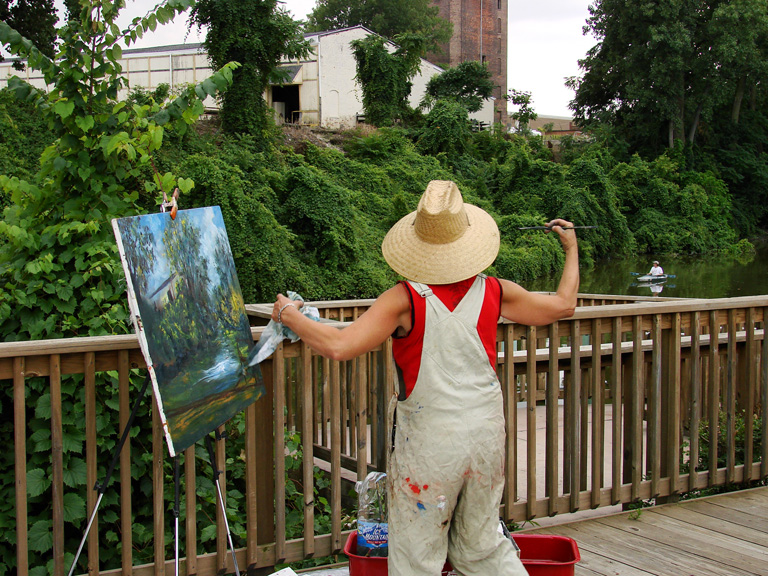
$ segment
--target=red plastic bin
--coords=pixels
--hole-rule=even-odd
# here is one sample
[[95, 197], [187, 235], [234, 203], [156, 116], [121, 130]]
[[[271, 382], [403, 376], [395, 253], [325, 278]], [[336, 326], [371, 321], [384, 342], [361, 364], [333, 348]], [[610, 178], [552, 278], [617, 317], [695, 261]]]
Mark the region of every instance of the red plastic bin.
[[512, 535], [520, 550], [521, 561], [528, 572], [530, 576], [574, 576], [575, 564], [581, 560], [580, 555], [576, 541], [569, 537], [554, 535], [518, 533]]
[[387, 576], [388, 572], [387, 557], [371, 557], [359, 556], [356, 554], [357, 550], [357, 532], [354, 531], [349, 534], [344, 549], [344, 553], [349, 557], [349, 570], [350, 576]]
[[[512, 536], [520, 549], [521, 560], [530, 576], [574, 576], [575, 564], [580, 561], [580, 555], [577, 544], [572, 538], [554, 535], [534, 534], [519, 533]], [[356, 532], [351, 532], [345, 545], [344, 552], [349, 559], [350, 576], [387, 576], [387, 558], [364, 557], [356, 555]], [[447, 563], [442, 573], [447, 576], [452, 568]]]

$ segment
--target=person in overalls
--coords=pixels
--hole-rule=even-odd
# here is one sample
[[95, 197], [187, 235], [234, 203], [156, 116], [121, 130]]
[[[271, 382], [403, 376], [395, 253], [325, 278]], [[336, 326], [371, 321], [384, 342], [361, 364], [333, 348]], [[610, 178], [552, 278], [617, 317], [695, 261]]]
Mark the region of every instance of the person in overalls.
[[393, 351], [399, 377], [395, 421], [395, 437], [388, 468], [389, 544], [388, 571], [391, 576], [440, 576], [446, 557], [458, 574], [469, 576], [514, 576], [527, 574], [511, 543], [499, 531], [498, 513], [504, 487], [505, 425], [501, 387], [495, 371], [497, 323], [500, 317], [526, 325], [546, 325], [574, 314], [579, 283], [577, 239], [569, 221], [555, 218], [546, 227], [559, 235], [566, 256], [563, 273], [556, 294], [533, 293], [508, 280], [487, 277], [481, 273], [495, 261], [501, 240], [495, 220], [481, 208], [464, 203], [457, 185], [450, 181], [431, 181], [414, 212], [399, 220], [386, 235], [382, 247], [384, 257], [393, 270], [407, 279], [386, 291], [354, 322], [341, 330], [306, 318], [297, 310], [302, 304], [278, 294], [271, 317], [292, 329], [313, 349], [332, 360], [348, 360], [368, 352], [393, 335]]

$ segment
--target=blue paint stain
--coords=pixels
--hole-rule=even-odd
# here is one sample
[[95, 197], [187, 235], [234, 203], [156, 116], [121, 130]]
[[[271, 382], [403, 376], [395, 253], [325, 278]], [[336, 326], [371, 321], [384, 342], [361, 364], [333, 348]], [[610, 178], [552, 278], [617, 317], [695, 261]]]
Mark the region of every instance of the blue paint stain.
[[420, 510], [426, 510], [426, 509], [422, 502], [418, 502], [417, 504], [417, 508]]

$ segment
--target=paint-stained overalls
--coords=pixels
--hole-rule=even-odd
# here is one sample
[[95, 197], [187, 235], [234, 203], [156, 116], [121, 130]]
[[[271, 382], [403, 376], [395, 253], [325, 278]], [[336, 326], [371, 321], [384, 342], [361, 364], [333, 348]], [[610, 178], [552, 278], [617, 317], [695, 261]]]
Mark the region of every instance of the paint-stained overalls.
[[504, 486], [504, 458], [505, 424], [500, 384], [479, 336], [477, 326], [484, 300], [487, 278], [480, 274], [452, 313], [425, 284], [408, 283], [426, 302], [424, 319], [414, 316], [414, 322], [424, 321], [423, 345], [416, 382], [409, 396], [397, 402], [394, 446], [389, 462], [389, 576], [439, 576], [447, 556], [455, 570], [464, 575], [491, 576], [523, 575], [527, 573], [511, 544], [499, 531], [498, 511]]

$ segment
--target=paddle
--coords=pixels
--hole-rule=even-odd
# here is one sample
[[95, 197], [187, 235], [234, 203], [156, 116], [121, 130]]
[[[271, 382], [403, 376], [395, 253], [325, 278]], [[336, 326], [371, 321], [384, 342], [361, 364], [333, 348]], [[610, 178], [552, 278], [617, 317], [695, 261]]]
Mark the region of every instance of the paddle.
[[[631, 275], [636, 276], [643, 276], [648, 274], [646, 273], [630, 272]], [[676, 275], [670, 274], [666, 274], [662, 276], [664, 276], [667, 278], [676, 278]]]

